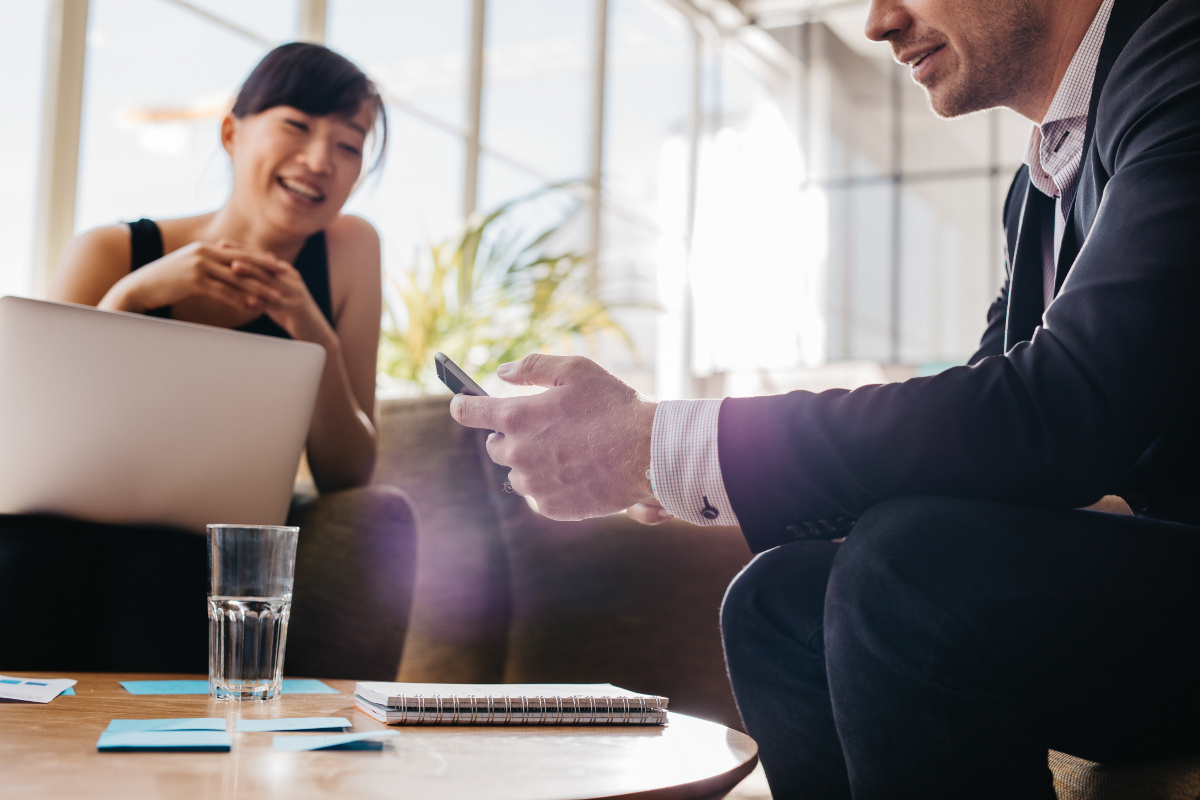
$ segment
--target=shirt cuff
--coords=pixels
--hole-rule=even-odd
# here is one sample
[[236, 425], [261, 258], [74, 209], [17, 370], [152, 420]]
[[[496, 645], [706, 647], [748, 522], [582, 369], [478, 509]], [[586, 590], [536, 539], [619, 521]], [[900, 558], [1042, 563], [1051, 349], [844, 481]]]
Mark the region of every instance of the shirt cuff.
[[723, 483], [718, 454], [718, 421], [721, 399], [663, 401], [658, 403], [653, 421], [651, 447], [651, 473], [653, 490], [660, 504], [672, 515], [695, 525], [739, 525]]

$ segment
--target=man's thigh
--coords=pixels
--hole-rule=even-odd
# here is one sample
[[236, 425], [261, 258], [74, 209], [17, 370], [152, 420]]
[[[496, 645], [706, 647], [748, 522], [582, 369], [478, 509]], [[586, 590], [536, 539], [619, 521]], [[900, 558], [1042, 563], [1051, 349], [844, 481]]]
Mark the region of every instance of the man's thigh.
[[[1007, 698], [1021, 709], [1033, 733], [1053, 748], [1106, 763], [1165, 756], [1170, 750], [1195, 747], [1200, 729], [1200, 592], [1200, 528], [1085, 511], [1033, 509], [979, 501], [941, 498], [902, 498], [877, 505], [865, 513], [834, 561], [826, 610], [827, 633], [841, 624], [852, 637], [856, 627], [911, 627], [913, 647], [925, 649], [907, 654], [929, 679], [968, 693], [985, 693]], [[829, 616], [856, 617], [852, 624]]]

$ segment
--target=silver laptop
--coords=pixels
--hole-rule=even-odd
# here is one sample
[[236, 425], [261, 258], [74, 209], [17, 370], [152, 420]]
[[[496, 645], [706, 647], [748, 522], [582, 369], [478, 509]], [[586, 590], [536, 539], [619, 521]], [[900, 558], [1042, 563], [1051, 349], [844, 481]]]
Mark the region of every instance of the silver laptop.
[[15, 297], [0, 297], [0, 514], [46, 513], [117, 524], [165, 524], [201, 532], [208, 523], [283, 524], [287, 514], [297, 468], [312, 415], [325, 354], [317, 345], [138, 315]]

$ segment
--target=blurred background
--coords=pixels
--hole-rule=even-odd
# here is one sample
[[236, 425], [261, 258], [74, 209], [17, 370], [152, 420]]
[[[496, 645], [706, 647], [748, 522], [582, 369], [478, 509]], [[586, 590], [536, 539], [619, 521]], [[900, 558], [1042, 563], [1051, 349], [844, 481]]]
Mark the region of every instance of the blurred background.
[[391, 148], [383, 171], [367, 180], [347, 208], [371, 220], [383, 236], [385, 269], [399, 276], [433, 243], [452, 237], [470, 215], [557, 181], [575, 181], [568, 204], [537, 201], [522, 208], [520, 220], [532, 229], [554, 224], [584, 258], [587, 295], [609, 304], [634, 347], [609, 336], [575, 344], [642, 389], [664, 398], [736, 395], [853, 385], [936, 371], [971, 354], [1004, 272], [999, 220], [1005, 191], [1023, 153], [1030, 123], [1004, 110], [947, 122], [932, 117], [922, 92], [882, 46], [862, 34], [868, 6], [863, 0], [192, 0], [27, 0], [6, 5], [0, 41], [4, 117], [0, 124], [0, 166], [9, 184], [0, 199], [0, 234], [7, 248], [0, 266], [0, 293], [40, 296], [63, 244], [73, 233], [119, 220], [180, 216], [213, 209], [225, 199], [230, 175], [217, 130], [243, 78], [271, 46], [295, 39], [323, 42], [357, 62], [383, 88], [389, 116]]

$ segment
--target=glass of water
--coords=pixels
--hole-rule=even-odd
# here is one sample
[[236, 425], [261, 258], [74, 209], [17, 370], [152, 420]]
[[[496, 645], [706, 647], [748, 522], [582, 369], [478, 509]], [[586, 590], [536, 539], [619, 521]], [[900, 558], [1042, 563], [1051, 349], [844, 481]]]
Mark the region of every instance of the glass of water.
[[279, 526], [208, 525], [209, 590], [208, 595], [209, 634], [209, 694], [219, 699], [266, 700], [277, 697], [281, 690], [286, 638], [292, 595], [298, 528]]

